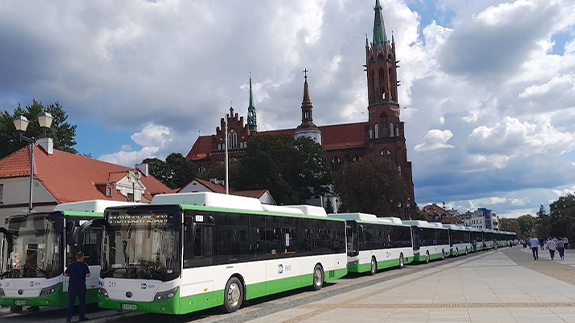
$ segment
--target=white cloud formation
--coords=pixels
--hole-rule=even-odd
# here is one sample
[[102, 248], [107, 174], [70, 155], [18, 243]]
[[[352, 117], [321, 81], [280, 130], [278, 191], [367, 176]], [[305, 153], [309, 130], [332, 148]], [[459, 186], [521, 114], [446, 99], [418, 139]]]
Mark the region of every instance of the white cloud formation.
[[423, 142], [415, 146], [415, 151], [429, 151], [433, 150], [450, 148], [454, 148], [454, 146], [446, 143], [453, 137], [453, 133], [449, 130], [430, 129], [424, 137]]

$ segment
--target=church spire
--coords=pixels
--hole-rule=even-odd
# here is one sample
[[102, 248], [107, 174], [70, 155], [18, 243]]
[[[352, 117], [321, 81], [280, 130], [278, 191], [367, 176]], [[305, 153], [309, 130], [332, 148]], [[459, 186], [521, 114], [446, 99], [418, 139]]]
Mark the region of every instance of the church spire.
[[295, 135], [296, 140], [301, 137], [307, 137], [313, 140], [317, 143], [321, 144], [321, 132], [313, 122], [313, 118], [312, 114], [313, 106], [309, 96], [309, 92], [307, 78], [307, 74], [308, 70], [306, 68], [304, 71], [304, 90], [302, 103], [301, 108], [302, 117], [301, 124], [296, 128]]
[[252, 85], [251, 74], [250, 72], [249, 87], [249, 96], [248, 117], [248, 129], [253, 133], [257, 133], [257, 125], [256, 110], [254, 105], [253, 104], [253, 96]]
[[307, 69], [305, 69], [304, 72], [304, 92], [303, 96], [302, 107], [307, 104], [309, 104], [311, 107], [311, 101], [309, 97], [308, 83], [307, 80]]
[[382, 44], [387, 42], [387, 37], [385, 29], [384, 21], [381, 12], [382, 8], [379, 0], [376, 0], [376, 5], [374, 8], [375, 14], [373, 32], [373, 43], [377, 45]]

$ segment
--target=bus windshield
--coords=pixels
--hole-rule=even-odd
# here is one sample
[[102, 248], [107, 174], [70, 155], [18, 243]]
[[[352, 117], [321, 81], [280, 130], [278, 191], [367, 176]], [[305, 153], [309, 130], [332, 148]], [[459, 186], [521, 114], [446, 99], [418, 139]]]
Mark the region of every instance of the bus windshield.
[[1, 253], [0, 278], [51, 278], [60, 275], [62, 271], [61, 243], [62, 239], [61, 229], [56, 218], [52, 217], [48, 214], [33, 214], [35, 215], [11, 217], [8, 221], [7, 230], [3, 230], [2, 239], [0, 243], [2, 249]]
[[109, 245], [104, 248], [109, 253], [103, 256], [101, 277], [143, 279], [149, 279], [165, 281], [172, 280], [180, 276], [180, 229], [174, 225], [174, 214], [170, 211], [146, 208], [132, 208], [119, 210], [106, 211], [106, 218], [109, 226], [106, 231]]

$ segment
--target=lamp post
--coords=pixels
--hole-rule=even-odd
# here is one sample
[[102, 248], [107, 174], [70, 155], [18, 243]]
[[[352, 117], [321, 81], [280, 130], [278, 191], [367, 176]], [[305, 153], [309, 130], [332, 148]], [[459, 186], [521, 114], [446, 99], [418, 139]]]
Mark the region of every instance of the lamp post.
[[[34, 146], [37, 139], [33, 137], [28, 137], [24, 135], [30, 121], [24, 116], [20, 115], [13, 120], [16, 130], [20, 136], [20, 140], [27, 142], [30, 146], [30, 172], [29, 195], [29, 213], [32, 212], [33, 206], [33, 193], [34, 159]], [[50, 128], [53, 119], [50, 113], [43, 112], [39, 114], [38, 119], [40, 127], [44, 129], [44, 134], [46, 137], [46, 132], [48, 128]]]
[[228, 129], [227, 116], [225, 119], [225, 186], [226, 194], [229, 194], [229, 174], [228, 149]]

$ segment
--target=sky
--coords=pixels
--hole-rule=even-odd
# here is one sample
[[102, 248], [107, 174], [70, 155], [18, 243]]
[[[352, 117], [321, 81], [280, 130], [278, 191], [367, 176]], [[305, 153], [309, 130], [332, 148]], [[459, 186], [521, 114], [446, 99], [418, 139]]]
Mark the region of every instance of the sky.
[[[60, 102], [77, 128], [77, 150], [103, 160], [131, 166], [148, 157], [164, 158], [173, 151], [186, 155], [199, 135], [212, 134], [231, 104], [240, 115], [247, 116], [249, 75], [252, 75], [259, 130], [293, 128], [299, 124], [304, 68], [309, 69], [308, 78], [316, 125], [367, 121], [367, 90], [365, 72], [365, 34], [371, 41], [375, 0], [181, 1], [177, 0], [17, 1], [0, 0], [0, 109], [12, 110], [17, 104], [30, 104], [33, 98], [45, 103]], [[417, 204], [444, 203], [463, 212], [480, 207], [490, 207], [506, 218], [532, 213], [575, 188], [575, 0], [474, 0], [381, 0], [388, 37], [393, 30], [399, 66], [401, 118], [405, 123], [408, 157], [412, 162]]]

